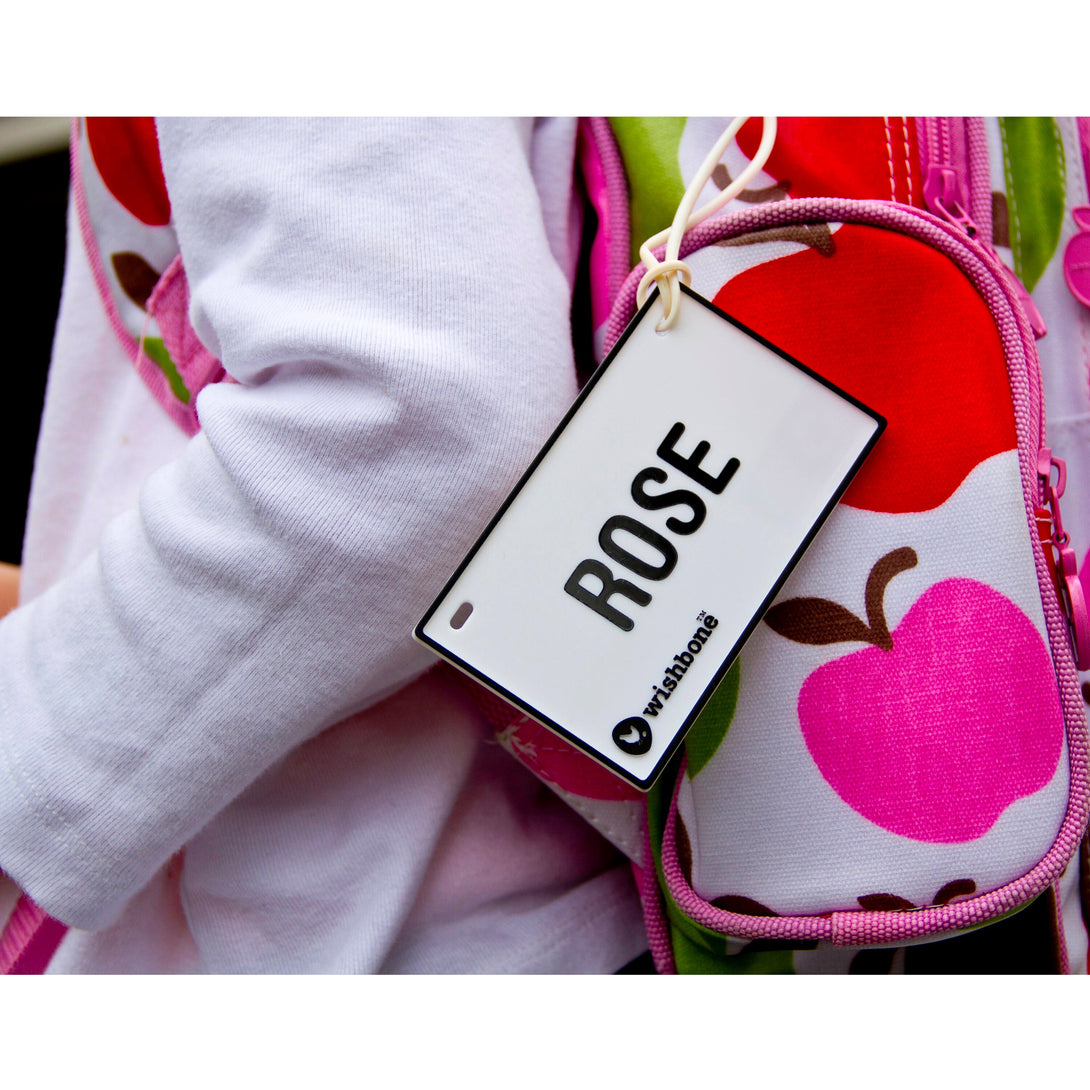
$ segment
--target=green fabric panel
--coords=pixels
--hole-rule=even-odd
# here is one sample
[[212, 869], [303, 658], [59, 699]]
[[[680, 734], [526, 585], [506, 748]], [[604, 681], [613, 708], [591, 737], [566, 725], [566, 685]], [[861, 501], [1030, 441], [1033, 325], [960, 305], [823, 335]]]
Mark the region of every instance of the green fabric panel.
[[650, 237], [669, 226], [672, 221], [685, 190], [679, 162], [679, 146], [686, 119], [682, 117], [623, 117], [608, 119], [624, 164], [629, 186], [631, 222], [631, 262], [634, 266], [639, 260], [639, 246]]
[[671, 937], [676, 969], [679, 975], [718, 975], [724, 973], [722, 957], [717, 957], [687, 938], [682, 932], [671, 926]]
[[184, 404], [189, 405], [191, 396], [166, 348], [162, 339], [158, 338], [146, 337], [143, 341], [143, 351], [163, 372], [174, 395]]
[[685, 749], [688, 758], [687, 771], [689, 778], [695, 777], [717, 751], [727, 734], [736, 708], [740, 677], [740, 660], [737, 660], [728, 672], [686, 736]]
[[1065, 162], [1062, 140], [1053, 119], [1046, 117], [1008, 117], [999, 119], [1003, 142], [1005, 182], [1009, 207], [1011, 244], [1014, 256], [1015, 271], [1028, 290], [1033, 290], [1057, 248], [1063, 221], [1065, 199]]
[[679, 974], [726, 975], [794, 975], [792, 951], [765, 951], [718, 957], [693, 943], [681, 933], [674, 931], [673, 944], [676, 968]]

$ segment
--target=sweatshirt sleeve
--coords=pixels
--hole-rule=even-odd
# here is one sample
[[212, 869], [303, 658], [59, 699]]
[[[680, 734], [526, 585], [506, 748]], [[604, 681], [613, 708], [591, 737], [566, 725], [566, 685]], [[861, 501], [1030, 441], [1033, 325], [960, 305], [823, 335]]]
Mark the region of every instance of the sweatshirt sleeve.
[[0, 866], [52, 915], [77, 928], [105, 927], [165, 860], [268, 766], [311, 735], [402, 686], [434, 660], [411, 640], [410, 630], [576, 394], [569, 330], [569, 283], [551, 244], [534, 171], [532, 125], [497, 119], [450, 121], [166, 120], [159, 125], [162, 161], [192, 295], [191, 316], [199, 336], [237, 381], [207, 388], [197, 400], [202, 429], [178, 458], [148, 478], [137, 506], [108, 524], [96, 553], [65, 579], [0, 622]]

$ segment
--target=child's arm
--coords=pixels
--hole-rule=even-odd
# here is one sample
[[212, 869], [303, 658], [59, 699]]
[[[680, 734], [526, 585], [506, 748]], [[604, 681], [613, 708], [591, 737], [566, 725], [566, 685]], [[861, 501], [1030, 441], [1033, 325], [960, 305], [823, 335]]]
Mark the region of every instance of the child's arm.
[[147, 480], [139, 505], [109, 524], [97, 552], [70, 576], [0, 622], [0, 863], [46, 911], [79, 928], [105, 926], [166, 859], [266, 768], [306, 738], [402, 685], [434, 660], [409, 638], [412, 627], [576, 393], [570, 347], [568, 282], [550, 248], [531, 164], [531, 126], [497, 119], [461, 122], [287, 121], [173, 121], [160, 124], [162, 158], [199, 336], [239, 382], [210, 388], [198, 400], [203, 429], [179, 459]]

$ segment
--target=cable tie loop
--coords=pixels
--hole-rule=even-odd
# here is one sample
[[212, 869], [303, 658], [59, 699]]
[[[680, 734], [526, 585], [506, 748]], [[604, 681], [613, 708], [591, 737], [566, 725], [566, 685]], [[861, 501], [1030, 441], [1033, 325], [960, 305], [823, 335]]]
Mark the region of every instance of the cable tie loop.
[[679, 258], [656, 263], [646, 271], [637, 288], [637, 304], [641, 308], [646, 301], [652, 282], [658, 285], [663, 300], [664, 314], [655, 327], [661, 332], [671, 327], [676, 319], [677, 304], [679, 293], [676, 287], [675, 277], [687, 286], [691, 286], [692, 276], [690, 267]]
[[[640, 257], [647, 270], [637, 289], [638, 304], [643, 307], [651, 282], [657, 282], [665, 314], [655, 328], [663, 333], [676, 323], [680, 300], [679, 276], [687, 286], [691, 284], [691, 273], [688, 266], [679, 260], [682, 241], [685, 233], [716, 212], [743, 191], [764, 166], [770, 156], [776, 133], [776, 117], [764, 117], [760, 144], [749, 164], [715, 197], [700, 209], [694, 211], [696, 200], [711, 177], [724, 152], [748, 118], [742, 115], [733, 120], [711, 149], [684, 192], [670, 227], [647, 239], [639, 248]], [[665, 243], [664, 260], [659, 262], [652, 251]]]

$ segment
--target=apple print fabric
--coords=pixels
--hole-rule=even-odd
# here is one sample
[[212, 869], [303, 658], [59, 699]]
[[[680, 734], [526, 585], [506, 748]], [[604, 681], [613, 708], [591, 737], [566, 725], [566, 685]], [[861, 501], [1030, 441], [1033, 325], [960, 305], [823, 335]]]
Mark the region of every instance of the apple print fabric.
[[[990, 310], [950, 260], [916, 239], [869, 225], [829, 224], [830, 249], [780, 238], [701, 250], [691, 258], [695, 287], [731, 314], [868, 403], [890, 420], [886, 433], [741, 655], [733, 714], [720, 746], [681, 785], [678, 803], [689, 881], [709, 902], [761, 905], [763, 914], [803, 915], [855, 908], [929, 905], [995, 889], [1028, 871], [1050, 849], [1065, 813], [1068, 791], [1065, 732], [1028, 533], [1006, 363]], [[717, 252], [730, 249], [728, 275]]]
[[[827, 599], [793, 599], [780, 603], [765, 620], [778, 633], [803, 644], [866, 642], [869, 646], [821, 667], [807, 678], [799, 694], [798, 713], [806, 746], [826, 780], [843, 800], [878, 826], [917, 841], [957, 844], [984, 836], [1012, 801], [1034, 794], [1049, 782], [1058, 764], [1063, 735], [1056, 725], [1055, 702], [1040, 682], [1051, 675], [1050, 655], [1025, 615], [1005, 597], [973, 579], [947, 579], [929, 588], [913, 605], [892, 637], [884, 618], [883, 595], [888, 577], [917, 564], [916, 551], [904, 546], [881, 558], [867, 577], [867, 625]], [[952, 669], [947, 647], [957, 647], [961, 656], [980, 662], [993, 658], [1012, 664], [1007, 684], [1026, 689], [1026, 699], [1012, 701]], [[884, 689], [900, 694], [892, 716], [881, 697]]]

